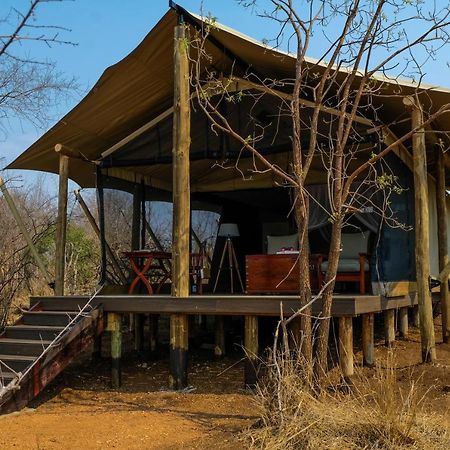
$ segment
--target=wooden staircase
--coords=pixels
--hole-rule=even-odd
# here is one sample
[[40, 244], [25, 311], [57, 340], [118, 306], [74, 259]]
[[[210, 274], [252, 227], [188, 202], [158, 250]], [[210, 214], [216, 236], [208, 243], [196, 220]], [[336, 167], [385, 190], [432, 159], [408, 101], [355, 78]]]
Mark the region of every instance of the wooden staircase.
[[88, 308], [81, 314], [77, 311], [57, 311], [44, 309], [38, 301], [30, 310], [25, 312], [15, 324], [6, 327], [4, 331], [0, 336], [0, 415], [21, 409], [32, 399], [84, 350], [88, 349], [96, 337], [103, 332], [103, 311], [101, 305], [92, 309]]

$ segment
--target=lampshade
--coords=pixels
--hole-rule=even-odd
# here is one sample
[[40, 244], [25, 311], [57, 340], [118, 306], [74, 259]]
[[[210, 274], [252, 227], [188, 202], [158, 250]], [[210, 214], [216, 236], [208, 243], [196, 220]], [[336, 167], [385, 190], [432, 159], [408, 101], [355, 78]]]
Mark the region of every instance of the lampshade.
[[241, 234], [239, 234], [239, 230], [237, 224], [233, 223], [222, 223], [219, 228], [218, 235], [220, 237], [237, 237]]

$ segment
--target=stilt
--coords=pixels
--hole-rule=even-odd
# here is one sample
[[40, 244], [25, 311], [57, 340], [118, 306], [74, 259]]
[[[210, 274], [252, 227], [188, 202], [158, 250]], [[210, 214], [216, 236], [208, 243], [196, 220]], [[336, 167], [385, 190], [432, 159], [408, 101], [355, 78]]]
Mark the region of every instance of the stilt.
[[[172, 248], [172, 297], [189, 297], [190, 235], [190, 163], [189, 159], [190, 141], [190, 98], [189, 65], [188, 53], [189, 47], [185, 26], [182, 24], [175, 27], [174, 38], [174, 96], [172, 160], [173, 170], [173, 225]], [[172, 389], [182, 389], [187, 386], [188, 316], [179, 314], [173, 314], [170, 319], [170, 373], [169, 382]]]
[[403, 307], [399, 309], [398, 323], [399, 329], [399, 336], [405, 340], [408, 336], [408, 307]]
[[214, 354], [216, 358], [220, 358], [224, 356], [226, 351], [225, 344], [225, 337], [224, 316], [215, 316], [215, 343]]
[[55, 253], [55, 295], [60, 296], [64, 295], [65, 263], [66, 235], [67, 229], [67, 213], [68, 191], [69, 159], [69, 157], [59, 153], [59, 181], [58, 204], [58, 214], [57, 219], [55, 244], [56, 248]]
[[145, 316], [142, 314], [135, 314], [134, 323], [134, 347], [135, 351], [140, 352], [142, 352], [143, 348], [144, 340], [144, 328]]
[[385, 340], [385, 344], [387, 347], [391, 347], [394, 345], [395, 341], [395, 312], [394, 308], [389, 310], [385, 310], [384, 313], [384, 328]]
[[[446, 192], [445, 173], [444, 156], [442, 148], [436, 145], [435, 154], [436, 178], [436, 200], [437, 210], [439, 257], [439, 270], [442, 271], [449, 261], [448, 248], [447, 217], [446, 198], [447, 194]], [[441, 312], [442, 332], [443, 342], [446, 343], [450, 342], [450, 294], [447, 279], [441, 283], [440, 290]]]
[[122, 332], [121, 315], [116, 313], [108, 313], [108, 329], [111, 333], [111, 379], [112, 387], [116, 389], [120, 388], [121, 384], [121, 366], [122, 344]]
[[351, 378], [354, 373], [354, 365], [353, 361], [354, 357], [353, 352], [353, 322], [351, 316], [341, 316], [339, 319], [339, 358], [342, 375], [344, 382], [348, 384], [352, 384]]
[[413, 307], [413, 323], [414, 327], [419, 328], [420, 326], [420, 320], [418, 304]]
[[425, 130], [423, 128], [423, 116], [422, 107], [414, 96], [403, 98], [404, 105], [411, 110], [411, 124], [413, 129], [419, 129], [413, 135], [412, 140], [414, 179], [415, 209], [415, 241], [416, 275], [420, 322], [421, 342], [422, 362], [434, 362], [436, 358], [435, 340], [431, 294], [429, 286], [430, 269], [429, 252], [429, 244], [430, 236], [429, 227], [428, 186], [427, 182]]
[[375, 364], [374, 336], [374, 313], [362, 314], [362, 339], [363, 361], [363, 366], [369, 367], [373, 367]]
[[93, 349], [91, 357], [93, 360], [98, 359], [96, 360], [101, 359], [102, 349], [102, 336], [101, 334], [95, 338], [94, 341], [93, 345]]
[[178, 390], [182, 389], [187, 386], [188, 353], [188, 316], [181, 314], [172, 314], [170, 317], [170, 370], [169, 385], [171, 389]]
[[258, 316], [245, 316], [245, 339], [244, 344], [247, 358], [246, 358], [244, 371], [245, 383], [246, 387], [253, 387], [257, 384], [258, 366], [259, 366], [258, 359], [259, 346], [258, 343], [259, 338], [258, 325]]
[[149, 315], [149, 353], [151, 357], [154, 357], [156, 354], [158, 342], [159, 318], [159, 315]]

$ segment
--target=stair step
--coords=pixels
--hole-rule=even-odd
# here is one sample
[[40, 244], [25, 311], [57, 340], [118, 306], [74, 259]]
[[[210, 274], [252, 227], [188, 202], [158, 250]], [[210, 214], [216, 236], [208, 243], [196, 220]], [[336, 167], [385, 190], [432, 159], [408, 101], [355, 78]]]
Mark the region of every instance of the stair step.
[[23, 324], [28, 325], [55, 326], [64, 326], [68, 324], [77, 314], [77, 312], [63, 311], [65, 312], [45, 311], [28, 311], [23, 314]]
[[48, 340], [38, 340], [20, 339], [4, 338], [0, 338], [0, 354], [20, 355], [31, 356], [39, 356], [43, 351], [52, 341]]
[[5, 329], [4, 337], [9, 338], [38, 340], [42, 339], [47, 340], [52, 340], [65, 328], [62, 326], [50, 326], [28, 325], [15, 325], [13, 326], [7, 326]]
[[35, 361], [36, 357], [34, 356], [0, 354], [0, 361], [2, 361], [6, 364], [13, 370], [18, 372], [22, 372], [30, 365]]

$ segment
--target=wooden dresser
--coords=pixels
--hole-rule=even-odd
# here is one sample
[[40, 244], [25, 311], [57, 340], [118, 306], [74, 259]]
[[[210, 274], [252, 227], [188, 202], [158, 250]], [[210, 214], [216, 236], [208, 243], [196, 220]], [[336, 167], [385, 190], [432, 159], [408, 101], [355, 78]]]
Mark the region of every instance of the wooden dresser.
[[[272, 254], [268, 255], [246, 255], [246, 290], [247, 294], [275, 294], [280, 293], [287, 294], [291, 293], [293, 294], [298, 293], [298, 254]], [[312, 288], [314, 289], [317, 283], [314, 275], [314, 271], [310, 271]]]

